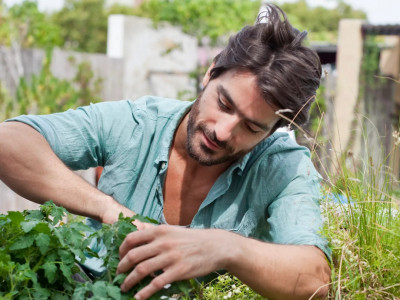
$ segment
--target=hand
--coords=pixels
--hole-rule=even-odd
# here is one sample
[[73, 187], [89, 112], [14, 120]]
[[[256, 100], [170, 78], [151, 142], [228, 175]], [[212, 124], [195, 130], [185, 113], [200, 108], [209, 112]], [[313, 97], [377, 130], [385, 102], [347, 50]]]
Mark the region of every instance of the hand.
[[225, 263], [226, 259], [229, 254], [229, 238], [235, 234], [224, 231], [213, 229], [204, 230], [183, 228], [168, 225], [152, 226], [152, 225], [138, 231], [130, 233], [123, 242], [120, 247], [120, 262], [117, 269], [117, 273], [123, 273], [132, 270], [121, 286], [121, 291], [127, 291], [147, 276], [161, 270], [164, 272], [155, 277], [148, 286], [145, 287], [135, 295], [135, 299], [146, 299], [161, 289], [166, 285], [175, 281], [193, 278], [205, 275], [217, 270], [225, 268]]

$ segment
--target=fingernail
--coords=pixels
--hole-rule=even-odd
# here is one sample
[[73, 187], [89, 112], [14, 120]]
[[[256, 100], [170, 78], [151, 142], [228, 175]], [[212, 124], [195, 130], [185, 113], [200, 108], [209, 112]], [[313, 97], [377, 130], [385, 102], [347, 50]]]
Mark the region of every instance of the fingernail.
[[133, 297], [137, 300], [141, 300], [141, 296], [137, 294]]

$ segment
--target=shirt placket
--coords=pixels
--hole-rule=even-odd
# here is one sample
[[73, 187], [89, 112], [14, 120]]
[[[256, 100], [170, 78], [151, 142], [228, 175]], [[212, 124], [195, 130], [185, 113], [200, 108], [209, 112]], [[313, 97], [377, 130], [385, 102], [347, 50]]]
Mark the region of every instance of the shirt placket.
[[158, 212], [158, 220], [162, 219], [163, 210], [164, 206], [163, 191], [163, 184], [165, 180], [166, 172], [168, 163], [165, 161], [161, 161], [160, 164], [158, 175], [156, 181], [156, 194], [159, 211]]

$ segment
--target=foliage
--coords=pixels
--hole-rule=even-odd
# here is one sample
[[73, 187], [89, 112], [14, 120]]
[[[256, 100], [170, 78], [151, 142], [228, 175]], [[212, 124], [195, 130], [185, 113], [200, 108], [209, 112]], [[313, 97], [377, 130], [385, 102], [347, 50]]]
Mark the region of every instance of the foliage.
[[225, 274], [219, 276], [214, 280], [201, 288], [202, 294], [197, 297], [200, 299], [238, 299], [236, 300], [247, 299], [260, 300], [265, 298], [257, 294], [235, 277], [229, 274]]
[[58, 25], [50, 21], [48, 16], [38, 10], [37, 1], [27, 0], [19, 4], [14, 5], [7, 10], [1, 2], [0, 5], [0, 44], [9, 46], [15, 43], [23, 47], [53, 48], [53, 47], [62, 45], [61, 29]]
[[[87, 238], [84, 232], [90, 232], [91, 228], [81, 223], [63, 223], [63, 219], [67, 216], [66, 210], [49, 202], [40, 207], [40, 210], [35, 210], [20, 212], [10, 212], [6, 215], [0, 215], [0, 296], [4, 299], [71, 299], [83, 299], [91, 295], [93, 299], [132, 299], [133, 295], [145, 285], [151, 281], [152, 277], [146, 278], [127, 293], [121, 293], [119, 286], [123, 281], [127, 274], [116, 275], [115, 271], [119, 260], [118, 248], [127, 234], [136, 230], [136, 226], [131, 223], [136, 219], [145, 222], [155, 222], [150, 219], [138, 216], [130, 218], [119, 217], [119, 221], [111, 225], [103, 224], [102, 229], [93, 233]], [[78, 268], [77, 263], [85, 261], [87, 256], [98, 256], [88, 246], [93, 239], [101, 239], [108, 250], [104, 258], [104, 264], [108, 270], [102, 277], [91, 280]], [[188, 295], [193, 283], [186, 281], [180, 281], [172, 284], [168, 289], [164, 288], [161, 292], [153, 296], [152, 299], [159, 299], [161, 295], [170, 296]], [[87, 282], [79, 282], [71, 276], [78, 273]]]
[[309, 40], [314, 41], [325, 41], [334, 42], [336, 41], [338, 25], [340, 19], [347, 18], [366, 19], [366, 15], [363, 11], [355, 10], [349, 5], [340, 0], [335, 9], [330, 9], [319, 6], [315, 7], [310, 7], [305, 0], [300, 0], [296, 2], [289, 2], [281, 4], [280, 6], [286, 13], [293, 26], [301, 30], [306, 30], [310, 32]]
[[[77, 67], [77, 73], [72, 81], [59, 79], [53, 75], [50, 69], [51, 63], [51, 52], [48, 52], [44, 61], [43, 67], [39, 75], [33, 75], [29, 82], [23, 77], [21, 77], [16, 93], [16, 99], [14, 100], [9, 97], [0, 95], [0, 120], [5, 119], [22, 114], [46, 114], [64, 111], [70, 108], [75, 108], [79, 106], [87, 105], [92, 102], [99, 102], [100, 98], [95, 95], [99, 94], [101, 79], [95, 79], [89, 63], [87, 62], [80, 63]], [[70, 63], [74, 63], [72, 59]]]
[[[107, 17], [111, 14], [119, 14], [134, 15], [152, 19], [157, 26], [162, 20], [182, 27], [183, 31], [195, 36], [201, 41], [207, 36], [214, 43], [219, 39], [239, 30], [245, 25], [254, 23], [261, 4], [259, 0], [250, 1], [240, 0], [210, 0], [200, 1], [178, 0], [146, 0], [137, 8], [120, 5], [114, 5], [109, 8], [104, 6], [105, 0], [66, 0], [63, 8], [51, 16], [38, 12], [36, 0], [26, 0], [21, 4], [15, 5], [7, 11], [0, 2], [0, 41], [10, 44], [10, 35], [19, 36], [18, 40], [24, 40], [23, 47], [50, 47], [59, 46], [76, 51], [105, 53], [107, 45]], [[293, 3], [284, 3], [280, 5], [287, 14], [293, 25], [301, 30], [310, 30], [310, 41], [336, 41], [338, 21], [342, 18], [367, 18], [364, 12], [352, 9], [350, 5], [340, 1], [335, 9], [329, 9], [321, 7], [310, 8], [304, 0]]]
[[237, 1], [227, 0], [210, 0], [200, 1], [178, 0], [149, 0], [143, 2], [138, 8], [132, 10], [132, 14], [143, 17], [151, 18], [156, 24], [161, 21], [167, 21], [172, 24], [182, 26], [183, 31], [198, 37], [199, 40], [206, 36], [215, 41], [220, 37], [240, 30], [244, 25], [253, 24], [260, 8], [260, 1], [247, 1], [241, 0]]
[[92, 53], [97, 52], [102, 53], [106, 53], [107, 33], [107, 16], [106, 11], [104, 8], [104, 0], [66, 0], [63, 8], [52, 16], [52, 21], [61, 28], [61, 36], [64, 42], [63, 47], [67, 49]]

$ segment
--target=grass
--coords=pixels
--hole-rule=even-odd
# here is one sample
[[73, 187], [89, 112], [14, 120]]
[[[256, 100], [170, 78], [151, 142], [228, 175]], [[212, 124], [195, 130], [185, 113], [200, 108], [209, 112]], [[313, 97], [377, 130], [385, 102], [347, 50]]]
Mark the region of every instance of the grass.
[[[382, 174], [383, 165], [375, 168], [371, 161], [364, 172], [355, 177], [347, 172], [342, 172], [336, 180], [337, 184], [331, 188], [326, 189], [323, 204], [325, 223], [324, 233], [330, 242], [333, 251], [332, 284], [329, 295], [329, 299], [394, 299], [400, 296], [400, 223], [397, 204], [393, 195], [391, 179], [387, 172]], [[327, 195], [343, 195], [347, 202], [332, 203]]]

